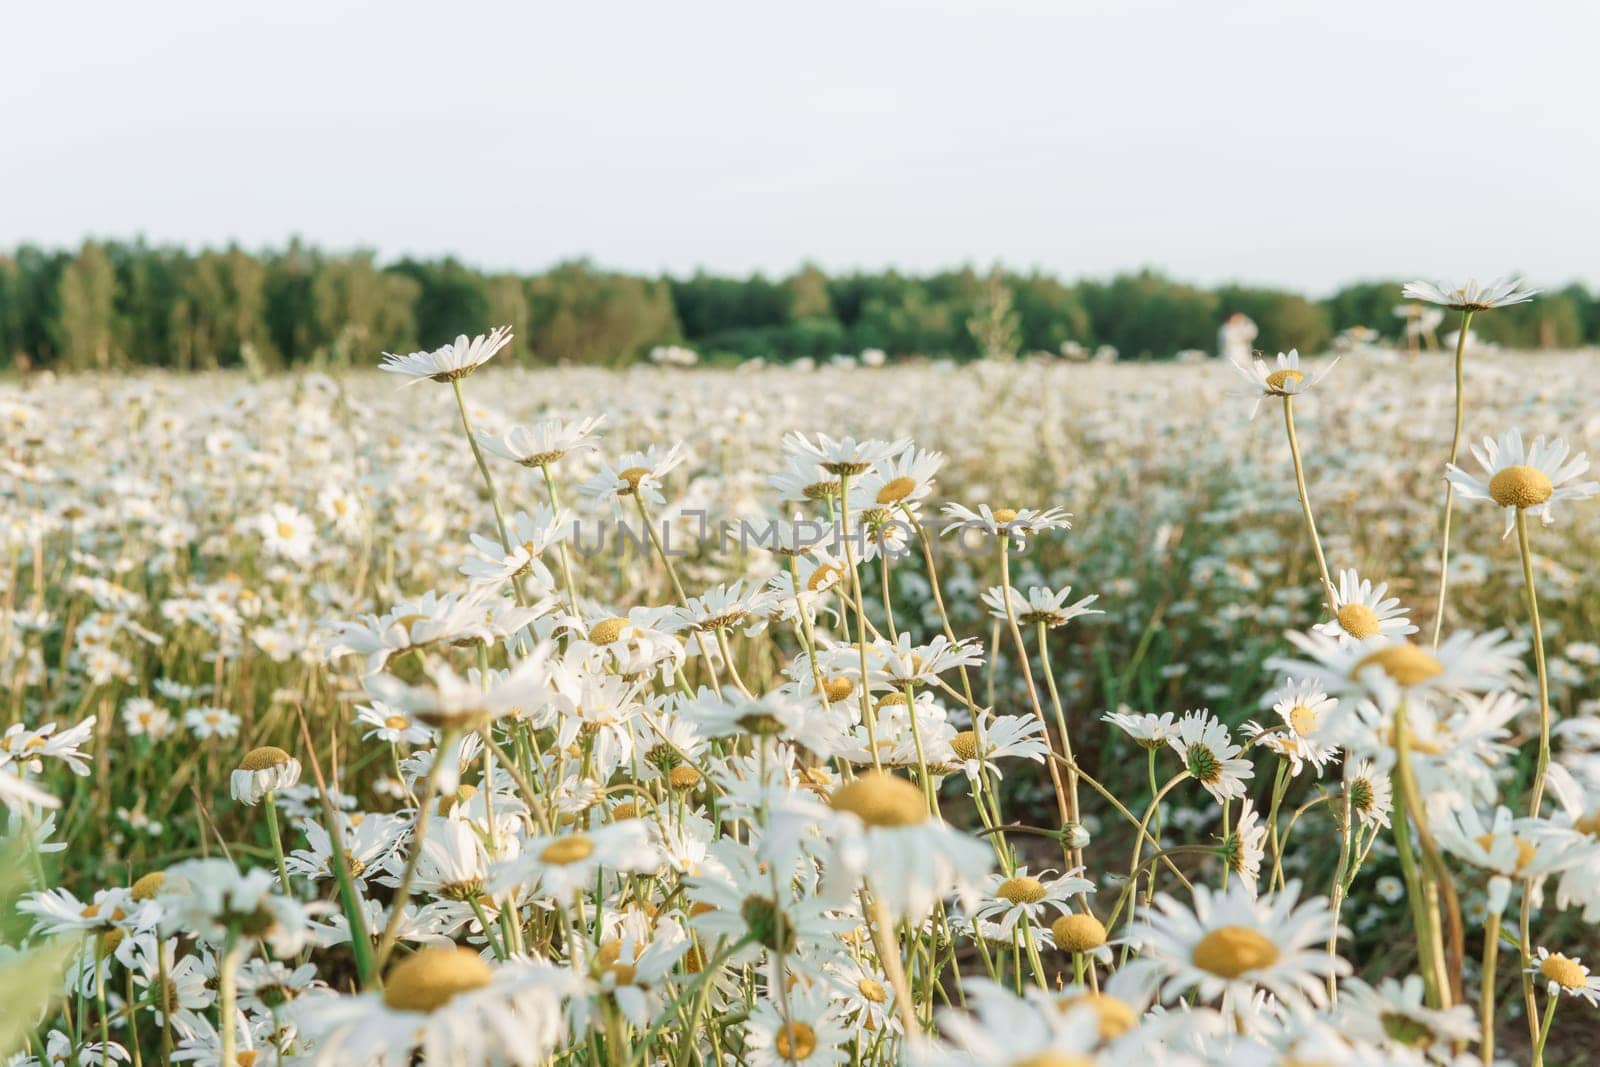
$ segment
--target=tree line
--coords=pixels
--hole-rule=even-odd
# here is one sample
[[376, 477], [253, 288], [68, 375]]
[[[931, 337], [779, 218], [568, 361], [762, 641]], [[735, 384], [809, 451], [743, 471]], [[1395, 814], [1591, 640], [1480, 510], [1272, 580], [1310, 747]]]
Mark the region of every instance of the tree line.
[[[294, 241], [285, 249], [253, 252], [233, 246], [196, 252], [137, 241], [88, 241], [75, 251], [24, 246], [0, 255], [0, 368], [108, 369], [144, 366], [189, 370], [242, 366], [263, 371], [300, 366], [369, 366], [380, 352], [432, 347], [494, 324], [511, 324], [517, 337], [509, 357], [520, 361], [621, 364], [639, 359], [657, 345], [684, 344], [711, 360], [758, 356], [781, 360], [880, 349], [891, 355], [976, 356], [1110, 345], [1125, 358], [1169, 358], [1187, 349], [1215, 350], [1218, 325], [1236, 311], [1255, 320], [1262, 348], [1319, 352], [1341, 331], [1360, 325], [1392, 339], [1401, 333], [1399, 279], [1352, 284], [1321, 300], [1274, 288], [1188, 285], [1150, 270], [1070, 283], [1043, 273], [964, 268], [920, 276], [891, 271], [829, 275], [809, 265], [785, 277], [647, 277], [605, 270], [580, 259], [531, 275], [478, 271], [453, 258], [379, 263], [371, 252], [326, 253]], [[1567, 347], [1600, 342], [1600, 300], [1576, 283], [1474, 322], [1483, 337], [1513, 347]]]

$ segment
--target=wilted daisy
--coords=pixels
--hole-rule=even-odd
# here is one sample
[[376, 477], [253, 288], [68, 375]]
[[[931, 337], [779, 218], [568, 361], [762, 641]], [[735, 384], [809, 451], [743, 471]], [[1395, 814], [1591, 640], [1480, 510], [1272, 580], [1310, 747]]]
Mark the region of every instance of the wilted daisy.
[[1186, 712], [1179, 722], [1175, 736], [1169, 738], [1168, 742], [1184, 762], [1186, 770], [1220, 803], [1247, 795], [1244, 781], [1254, 776], [1254, 766], [1246, 759], [1239, 758], [1242, 748], [1233, 743], [1227, 728], [1204, 709]]
[[454, 947], [428, 947], [406, 957], [390, 969], [381, 992], [303, 997], [288, 1009], [295, 1023], [316, 1048], [311, 1061], [316, 1064], [372, 1064], [381, 1067], [404, 1067], [420, 1055], [422, 1062], [484, 1067], [500, 1063], [531, 1065], [543, 1062], [557, 1049], [566, 1031], [563, 1001], [577, 990], [572, 972], [540, 962], [516, 960], [493, 966], [476, 953]]
[[465, 335], [458, 336], [455, 341], [432, 351], [419, 351], [404, 355], [385, 353], [378, 369], [408, 377], [407, 386], [427, 378], [439, 382], [453, 381], [469, 375], [507, 345], [511, 339], [511, 326], [494, 328], [488, 335], [479, 335], [470, 339]]
[[1538, 981], [1543, 982], [1550, 996], [1567, 995], [1582, 999], [1593, 1005], [1600, 1005], [1600, 979], [1592, 976], [1589, 969], [1578, 958], [1550, 952], [1543, 946], [1537, 948], [1537, 963], [1527, 971]]
[[298, 783], [301, 770], [300, 763], [284, 750], [273, 746], [263, 746], [248, 752], [230, 778], [230, 792], [234, 800], [249, 806], [255, 806], [268, 794], [286, 789]]
[[1125, 940], [1138, 947], [1139, 955], [1123, 969], [1136, 972], [1169, 1002], [1193, 990], [1205, 1001], [1247, 1002], [1259, 990], [1270, 994], [1289, 1007], [1321, 1006], [1327, 999], [1326, 977], [1348, 972], [1348, 963], [1327, 953], [1325, 945], [1336, 924], [1324, 898], [1318, 897], [1299, 903], [1299, 884], [1291, 881], [1283, 891], [1258, 898], [1250, 888], [1236, 881], [1221, 893], [1197, 884], [1192, 910], [1164, 892], [1156, 897], [1154, 907], [1141, 909], [1138, 920], [1129, 928]]
[[1511, 429], [1497, 438], [1485, 437], [1481, 445], [1470, 446], [1485, 476], [1473, 476], [1452, 463], [1447, 468], [1447, 477], [1463, 498], [1490, 501], [1506, 510], [1506, 535], [1514, 528], [1518, 511], [1534, 510], [1546, 525], [1552, 522], [1552, 506], [1556, 501], [1585, 499], [1600, 493], [1600, 482], [1591, 481], [1567, 484], [1589, 470], [1586, 453], [1568, 459], [1570, 448], [1559, 438], [1547, 443], [1543, 435], [1536, 437], [1531, 447], [1525, 447], [1519, 430]]
[[1319, 632], [1342, 641], [1364, 641], [1380, 635], [1392, 638], [1402, 637], [1417, 632], [1417, 627], [1410, 622], [1408, 613], [1398, 598], [1386, 598], [1387, 583], [1374, 584], [1369, 580], [1360, 579], [1355, 569], [1340, 570], [1334, 602], [1335, 619], [1316, 625], [1315, 629]]
[[1424, 301], [1462, 311], [1477, 311], [1512, 305], [1528, 301], [1541, 291], [1526, 286], [1519, 278], [1504, 277], [1481, 286], [1474, 278], [1454, 287], [1422, 281], [1407, 283], [1401, 292], [1405, 299]]

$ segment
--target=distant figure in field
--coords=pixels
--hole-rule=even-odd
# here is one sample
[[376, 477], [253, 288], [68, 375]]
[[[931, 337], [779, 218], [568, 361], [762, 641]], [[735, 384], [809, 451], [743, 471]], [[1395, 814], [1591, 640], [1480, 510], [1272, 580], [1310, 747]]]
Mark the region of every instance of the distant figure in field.
[[1242, 313], [1236, 312], [1228, 317], [1219, 329], [1218, 340], [1218, 354], [1221, 358], [1247, 365], [1252, 357], [1253, 343], [1258, 335], [1258, 327], [1251, 319]]

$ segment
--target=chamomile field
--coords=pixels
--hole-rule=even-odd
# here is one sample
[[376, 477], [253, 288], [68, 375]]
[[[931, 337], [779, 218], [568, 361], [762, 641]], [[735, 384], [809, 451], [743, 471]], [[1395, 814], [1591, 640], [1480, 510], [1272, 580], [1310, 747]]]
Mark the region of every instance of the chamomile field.
[[[1526, 354], [1470, 345], [1413, 354], [1358, 342], [1318, 357], [1121, 363], [1040, 359], [736, 368], [528, 369], [494, 358], [506, 337], [497, 331], [335, 375], [43, 376], [0, 382], [0, 797], [5, 805], [0, 1046], [17, 1063], [748, 1065], [1402, 1064], [1582, 1061], [1600, 993], [1584, 962], [1600, 950], [1600, 491], [1580, 454], [1600, 442], [1591, 352]], [[1524, 295], [1511, 285], [1412, 295], [1487, 317]]]

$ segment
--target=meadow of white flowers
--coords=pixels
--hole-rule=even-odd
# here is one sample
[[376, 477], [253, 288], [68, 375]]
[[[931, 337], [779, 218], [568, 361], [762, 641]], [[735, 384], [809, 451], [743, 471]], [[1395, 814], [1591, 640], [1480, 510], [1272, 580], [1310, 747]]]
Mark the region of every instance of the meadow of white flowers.
[[[806, 368], [530, 370], [497, 365], [501, 330], [348, 376], [33, 379], [0, 385], [0, 702], [0, 799], [8, 810], [0, 876], [0, 1051], [15, 1063], [783, 1065], [1384, 1064], [1559, 1061], [1593, 1037], [1600, 986], [1581, 958], [1600, 949], [1600, 503], [1579, 452], [1600, 434], [1587, 354], [1403, 353], [1353, 343], [1336, 359], [1112, 365], [1033, 361]], [[1410, 293], [1469, 315], [1527, 297], [1510, 286]]]

